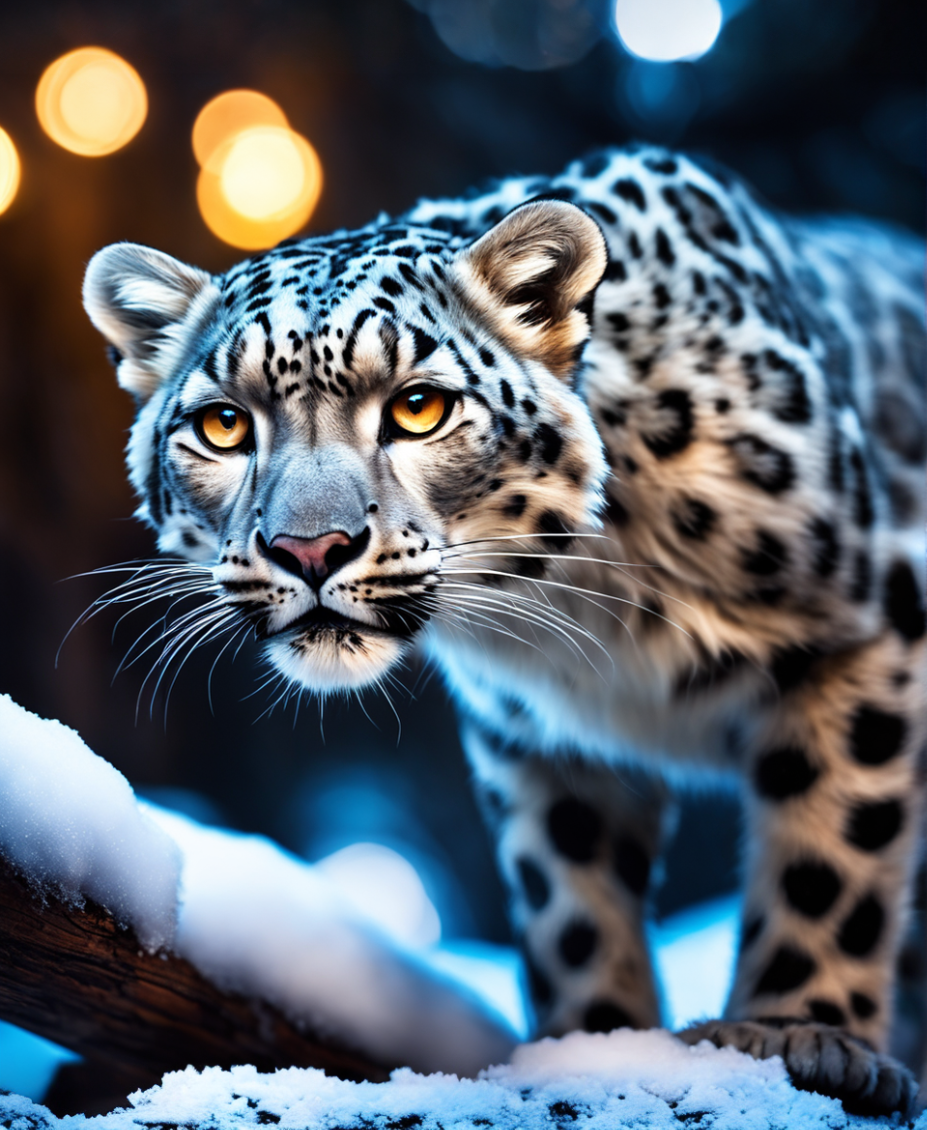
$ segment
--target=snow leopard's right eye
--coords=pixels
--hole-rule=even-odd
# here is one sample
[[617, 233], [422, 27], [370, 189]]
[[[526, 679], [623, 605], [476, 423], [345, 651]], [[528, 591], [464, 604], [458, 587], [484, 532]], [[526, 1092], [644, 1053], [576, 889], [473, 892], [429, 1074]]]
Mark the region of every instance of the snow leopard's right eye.
[[442, 389], [423, 385], [404, 390], [391, 403], [389, 409], [390, 419], [395, 435], [419, 437], [427, 435], [436, 430], [445, 421], [454, 402], [453, 396]]
[[195, 418], [195, 425], [200, 438], [210, 447], [221, 452], [230, 452], [241, 448], [251, 437], [251, 422], [248, 414], [231, 404], [212, 404], [199, 411]]

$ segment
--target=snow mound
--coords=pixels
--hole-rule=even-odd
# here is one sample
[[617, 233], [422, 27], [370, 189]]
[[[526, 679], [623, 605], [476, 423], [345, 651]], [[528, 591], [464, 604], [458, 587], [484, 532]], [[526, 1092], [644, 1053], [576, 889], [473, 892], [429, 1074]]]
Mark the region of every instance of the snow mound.
[[150, 952], [170, 945], [174, 932], [181, 855], [176, 845], [138, 806], [133, 791], [123, 775], [88, 748], [76, 732], [57, 721], [40, 719], [16, 704], [8, 695], [0, 697], [0, 852], [38, 888], [53, 890], [75, 906], [88, 897], [106, 908], [120, 925], [133, 927], [141, 944]]
[[[858, 1130], [904, 1125], [896, 1118], [869, 1119], [847, 1115], [835, 1100], [792, 1089], [780, 1060], [757, 1061], [732, 1049], [718, 1049], [706, 1043], [690, 1049], [664, 1031], [636, 1032], [624, 1030], [602, 1035], [575, 1034], [518, 1048], [511, 1064], [485, 1070], [478, 1079], [460, 1079], [451, 1075], [417, 1075], [407, 1068], [394, 1072], [389, 1082], [378, 1084], [345, 1082], [315, 1070], [288, 1069], [261, 1075], [252, 1066], [166, 1074], [160, 1086], [130, 1096], [131, 1108], [80, 1122], [82, 1130], [150, 1130], [151, 1126], [231, 1130], [276, 1124], [282, 1130], [332, 1130], [349, 1127], [367, 1130], [474, 1130], [497, 1127], [511, 1130], [573, 1130], [587, 1126], [600, 1130], [787, 1130]], [[48, 1111], [21, 1098], [0, 1096], [0, 1124], [19, 1130], [77, 1130], [75, 1118], [56, 1119]], [[923, 1116], [916, 1125], [923, 1130], [927, 1122]]]
[[296, 859], [263, 837], [240, 835], [201, 826], [184, 817], [146, 805], [144, 809], [179, 846], [183, 856], [179, 917], [172, 948], [218, 986], [268, 1001], [321, 1036], [345, 1037], [379, 1062], [412, 1064], [422, 1071], [452, 1070], [469, 1076], [488, 1064], [507, 1058], [516, 1039], [512, 1030], [472, 994], [451, 979], [429, 969], [417, 955], [402, 950], [361, 917], [318, 870]]
[[39, 891], [54, 891], [78, 906], [88, 897], [106, 908], [123, 927], [132, 927], [147, 950], [165, 949], [185, 958], [218, 987], [273, 1004], [298, 1025], [353, 1047], [379, 1062], [408, 1064], [421, 1071], [453, 1071], [467, 1075], [507, 1058], [517, 1038], [509, 1026], [474, 994], [389, 939], [341, 898], [323, 874], [262, 838], [205, 828], [188, 819], [138, 802], [125, 778], [62, 723], [40, 719], [0, 695], [0, 851]]

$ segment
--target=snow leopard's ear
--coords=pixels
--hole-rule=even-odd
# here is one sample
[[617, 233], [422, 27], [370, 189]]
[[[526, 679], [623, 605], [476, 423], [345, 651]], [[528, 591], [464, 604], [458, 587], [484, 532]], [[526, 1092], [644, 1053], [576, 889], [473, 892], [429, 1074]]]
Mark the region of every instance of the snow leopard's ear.
[[456, 268], [467, 299], [477, 306], [503, 340], [516, 352], [539, 360], [560, 377], [568, 376], [590, 332], [591, 299], [607, 265], [607, 247], [600, 227], [577, 206], [561, 200], [540, 199], [518, 207], [457, 256]]
[[152, 395], [160, 383], [174, 372], [188, 350], [194, 335], [202, 330], [213, 315], [220, 296], [219, 288], [210, 275], [151, 248], [129, 243], [116, 243], [101, 250], [91, 260], [84, 279], [83, 301], [90, 319], [111, 344], [117, 355], [119, 384], [144, 402]]

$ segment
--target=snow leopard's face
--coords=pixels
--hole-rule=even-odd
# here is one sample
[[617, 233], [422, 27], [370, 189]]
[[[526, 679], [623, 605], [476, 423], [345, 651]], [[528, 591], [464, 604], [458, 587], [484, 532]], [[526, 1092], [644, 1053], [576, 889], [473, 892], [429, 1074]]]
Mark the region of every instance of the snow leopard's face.
[[589, 329], [587, 312], [606, 261], [603, 237], [587, 215], [563, 201], [542, 201], [519, 208], [471, 246], [456, 251], [445, 232], [394, 225], [283, 246], [214, 278], [148, 249], [120, 243], [97, 254], [88, 271], [84, 296], [91, 317], [119, 353], [119, 378], [141, 404], [129, 447], [131, 477], [163, 551], [199, 564], [199, 575], [214, 598], [204, 615], [220, 625], [254, 624], [277, 668], [296, 683], [319, 692], [376, 683], [430, 620], [478, 617], [491, 611], [508, 574], [543, 568], [542, 559], [516, 555], [565, 547], [570, 532], [594, 520], [605, 472], [599, 439], [583, 402], [569, 384]]

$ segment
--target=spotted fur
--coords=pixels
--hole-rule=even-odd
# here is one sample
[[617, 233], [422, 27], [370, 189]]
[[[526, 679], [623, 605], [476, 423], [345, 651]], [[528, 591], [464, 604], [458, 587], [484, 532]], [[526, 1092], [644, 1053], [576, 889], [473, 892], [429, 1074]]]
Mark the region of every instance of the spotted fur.
[[[424, 201], [399, 219], [281, 245], [214, 278], [151, 250], [117, 243], [92, 260], [84, 289], [89, 314], [118, 352], [118, 378], [140, 404], [128, 454], [131, 477], [163, 550], [205, 564], [219, 606], [266, 638], [270, 659], [294, 683], [322, 692], [375, 683], [415, 644], [441, 666], [461, 708], [464, 740], [511, 893], [512, 919], [525, 955], [540, 1032], [658, 1025], [660, 1009], [641, 929], [651, 876], [668, 823], [668, 788], [704, 776], [740, 778], [747, 804], [744, 921], [736, 977], [725, 1019], [687, 1033], [765, 1055], [782, 1053], [795, 1080], [868, 1110], [904, 1109], [913, 1094], [909, 1075], [886, 1056], [893, 978], [919, 836], [927, 727], [924, 588], [924, 470], [927, 454], [922, 247], [901, 233], [859, 221], [797, 221], [772, 213], [733, 177], [660, 150], [598, 152], [551, 179], [510, 179], [459, 200]], [[393, 397], [414, 385], [441, 389], [449, 408], [439, 428], [420, 439], [395, 433], [387, 417]], [[233, 404], [252, 420], [252, 443], [229, 454], [208, 450], [193, 422], [208, 403]], [[272, 549], [275, 537], [314, 539], [336, 532], [340, 548], [319, 579]]]

